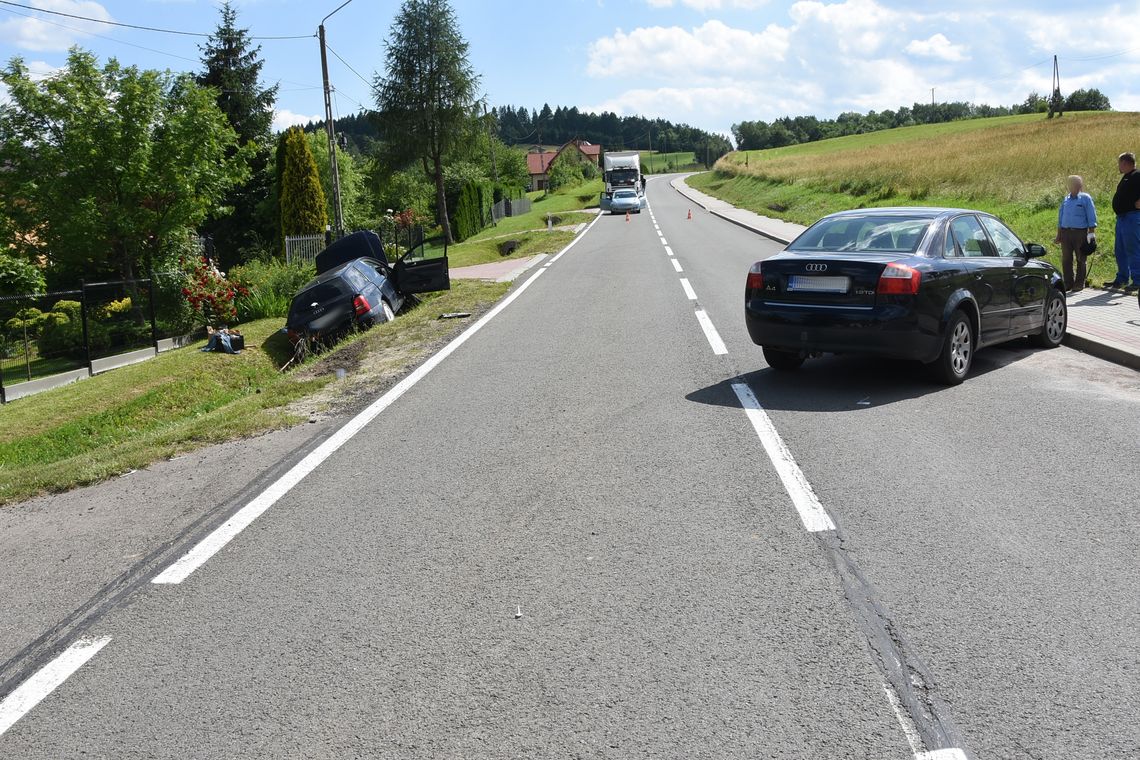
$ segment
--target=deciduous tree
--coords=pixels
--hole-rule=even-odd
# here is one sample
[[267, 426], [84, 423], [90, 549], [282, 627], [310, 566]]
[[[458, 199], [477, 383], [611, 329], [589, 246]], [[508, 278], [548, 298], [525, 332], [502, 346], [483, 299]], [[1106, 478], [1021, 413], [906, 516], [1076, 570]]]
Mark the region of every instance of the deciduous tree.
[[189, 77], [122, 66], [113, 58], [100, 68], [94, 55], [74, 48], [63, 70], [46, 80], [34, 81], [21, 59], [13, 59], [0, 76], [10, 93], [10, 102], [0, 109], [0, 203], [22, 235], [15, 240], [27, 255], [48, 257], [50, 275], [65, 281], [114, 273], [130, 280], [169, 243], [184, 238], [187, 228], [200, 224], [235, 184], [246, 179], [245, 155], [235, 148], [237, 139], [210, 91], [200, 87]]

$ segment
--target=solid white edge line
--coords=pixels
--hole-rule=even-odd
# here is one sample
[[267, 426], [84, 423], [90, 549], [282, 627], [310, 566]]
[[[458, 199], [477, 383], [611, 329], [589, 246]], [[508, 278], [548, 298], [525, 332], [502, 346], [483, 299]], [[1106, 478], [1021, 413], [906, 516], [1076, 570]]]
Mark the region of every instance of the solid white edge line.
[[715, 355], [724, 355], [728, 353], [727, 348], [713, 324], [705, 311], [698, 309], [695, 313], [698, 321]]
[[[541, 268], [483, 317], [351, 420], [276, 481], [181, 557], [152, 579], [154, 584], [177, 584], [183, 581], [240, 533], [330, 456], [431, 371], [522, 294], [547, 269]], [[578, 237], [557, 256], [565, 253]]]
[[669, 257], [673, 257], [674, 255], [673, 251], [668, 245], [664, 246], [666, 252]]
[[675, 258], [671, 258], [670, 260], [675, 269], [678, 274], [684, 271], [679, 261]]
[[680, 278], [681, 285], [688, 299], [694, 301], [698, 300], [695, 292], [687, 278]]
[[0, 702], [0, 736], [64, 682], [75, 672], [100, 651], [112, 639], [109, 637], [79, 639], [20, 685]]
[[884, 692], [901, 727], [913, 754], [917, 757], [923, 744], [917, 728], [914, 724], [913, 720], [902, 711], [902, 707], [894, 690], [889, 684], [882, 684]]
[[808, 481], [750, 387], [743, 383], [733, 383], [732, 387], [793, 503], [805, 528], [811, 532], [835, 530], [834, 523], [821, 504]]
[[553, 264], [575, 246], [592, 228], [602, 218], [602, 214], [600, 212], [591, 223], [561, 251], [552, 258], [550, 260], [548, 264]]

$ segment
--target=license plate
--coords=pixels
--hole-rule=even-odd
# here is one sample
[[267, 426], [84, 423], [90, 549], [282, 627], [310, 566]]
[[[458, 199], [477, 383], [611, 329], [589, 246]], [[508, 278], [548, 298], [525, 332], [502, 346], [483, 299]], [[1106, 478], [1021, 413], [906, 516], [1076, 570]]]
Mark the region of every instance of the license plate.
[[829, 276], [791, 275], [788, 281], [788, 290], [796, 292], [839, 293], [847, 293], [850, 288], [850, 278], [845, 276]]

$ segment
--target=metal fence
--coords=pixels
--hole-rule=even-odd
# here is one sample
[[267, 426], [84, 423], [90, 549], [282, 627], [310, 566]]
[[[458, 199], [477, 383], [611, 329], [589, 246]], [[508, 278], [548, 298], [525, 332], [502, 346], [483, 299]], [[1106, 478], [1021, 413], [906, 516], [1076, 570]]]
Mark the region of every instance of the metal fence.
[[492, 220], [496, 223], [504, 218], [521, 215], [527, 213], [531, 210], [531, 200], [525, 197], [517, 199], [503, 199], [493, 205], [492, 210]]
[[317, 254], [327, 246], [326, 234], [312, 234], [308, 235], [285, 236], [285, 254], [287, 263], [303, 262], [308, 263], [314, 261]]
[[164, 274], [143, 279], [80, 283], [80, 288], [43, 293], [0, 297], [0, 403], [67, 382], [152, 357], [164, 347], [173, 347], [179, 337], [189, 331], [191, 323], [178, 284], [183, 276], [179, 273]]

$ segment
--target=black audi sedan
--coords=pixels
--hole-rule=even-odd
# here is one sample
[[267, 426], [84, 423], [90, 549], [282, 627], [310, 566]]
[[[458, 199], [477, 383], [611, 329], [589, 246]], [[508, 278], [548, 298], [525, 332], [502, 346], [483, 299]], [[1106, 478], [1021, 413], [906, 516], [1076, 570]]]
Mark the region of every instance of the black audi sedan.
[[747, 330], [771, 367], [784, 371], [798, 369], [807, 357], [825, 353], [873, 355], [917, 360], [930, 366], [936, 378], [947, 384], [961, 383], [969, 372], [976, 349], [1025, 336], [1043, 348], [1060, 345], [1067, 327], [1067, 309], [1063, 281], [1056, 268], [1040, 259], [1047, 252], [1041, 244], [1025, 243], [996, 217], [980, 211], [934, 208], [875, 208], [835, 213], [812, 225], [777, 255], [753, 265], [748, 275], [745, 296]]

